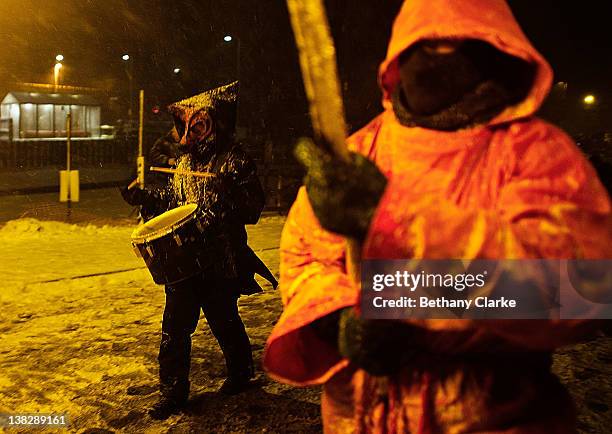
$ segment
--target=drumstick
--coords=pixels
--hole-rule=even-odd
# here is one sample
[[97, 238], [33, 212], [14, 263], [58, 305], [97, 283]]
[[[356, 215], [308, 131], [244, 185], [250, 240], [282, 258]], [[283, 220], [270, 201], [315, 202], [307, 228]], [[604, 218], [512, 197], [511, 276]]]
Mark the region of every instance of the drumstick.
[[217, 176], [213, 173], [193, 171], [185, 171], [173, 169], [150, 166], [150, 170], [152, 171], [166, 173], [171, 174], [175, 174], [190, 175], [203, 178], [208, 177], [212, 177]]
[[127, 188], [129, 190], [136, 186], [139, 182], [139, 179], [137, 178], [129, 184]]

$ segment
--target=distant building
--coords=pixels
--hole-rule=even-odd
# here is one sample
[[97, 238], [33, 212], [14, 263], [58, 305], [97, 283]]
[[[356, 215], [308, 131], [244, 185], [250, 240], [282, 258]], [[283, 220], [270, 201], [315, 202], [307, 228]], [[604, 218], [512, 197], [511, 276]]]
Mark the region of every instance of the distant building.
[[14, 139], [66, 137], [66, 114], [70, 111], [72, 120], [71, 125], [71, 137], [100, 137], [101, 103], [96, 97], [89, 95], [43, 92], [18, 92], [12, 91], [7, 94], [0, 104], [0, 113], [1, 125], [8, 135]]

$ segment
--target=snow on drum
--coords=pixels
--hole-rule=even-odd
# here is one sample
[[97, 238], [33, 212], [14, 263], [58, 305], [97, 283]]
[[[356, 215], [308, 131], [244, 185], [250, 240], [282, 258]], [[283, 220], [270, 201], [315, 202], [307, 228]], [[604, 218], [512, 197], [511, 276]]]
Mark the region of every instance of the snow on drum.
[[137, 255], [143, 258], [156, 284], [171, 284], [179, 282], [202, 272], [207, 256], [204, 240], [204, 227], [199, 220], [196, 212], [197, 204], [188, 204], [168, 211], [152, 219], [135, 229], [131, 236], [132, 245]]

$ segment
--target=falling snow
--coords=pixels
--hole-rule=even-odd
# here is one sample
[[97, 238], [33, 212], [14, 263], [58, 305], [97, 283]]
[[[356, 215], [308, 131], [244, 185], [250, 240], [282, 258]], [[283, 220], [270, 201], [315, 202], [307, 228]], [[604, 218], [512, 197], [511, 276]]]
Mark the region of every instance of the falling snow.
[[[254, 387], [241, 396], [221, 398], [215, 393], [226, 377], [222, 355], [203, 318], [193, 338], [191, 402], [186, 413], [162, 422], [154, 421], [146, 415], [146, 408], [156, 401], [157, 363], [156, 359], [164, 300], [163, 287], [154, 284], [142, 261], [133, 254], [129, 241], [133, 226], [86, 226], [30, 219], [8, 221], [0, 230], [0, 239], [3, 249], [0, 273], [5, 276], [0, 296], [0, 413], [35, 412], [68, 413], [71, 430], [80, 431], [96, 428], [112, 431], [143, 432], [190, 432], [279, 432], [289, 425], [301, 432], [319, 432], [320, 426], [317, 389], [296, 389], [273, 382], [258, 369]], [[252, 343], [255, 357], [259, 364], [266, 338], [281, 311], [280, 295], [262, 282], [267, 290], [262, 294], [241, 298], [240, 309]], [[284, 218], [268, 217], [249, 229], [251, 246], [272, 270], [278, 271], [278, 240]], [[134, 386], [137, 395], [128, 395], [127, 388]]]
[[[156, 401], [157, 363], [156, 358], [164, 300], [163, 288], [155, 285], [143, 263], [132, 252], [129, 240], [133, 227], [126, 225], [77, 225], [26, 218], [7, 222], [0, 230], [2, 253], [0, 272], [4, 279], [0, 287], [0, 413], [35, 412], [68, 413], [72, 432], [285, 432], [288, 426], [295, 432], [320, 432], [319, 389], [298, 389], [276, 383], [266, 377], [259, 366], [253, 389], [234, 397], [221, 397], [215, 393], [225, 377], [222, 355], [203, 318], [193, 338], [191, 401], [186, 412], [160, 423], [146, 416], [146, 408]], [[602, 336], [595, 340], [562, 350], [555, 357], [554, 369], [576, 399], [579, 416], [578, 427], [581, 432], [605, 432], [612, 421], [609, 403], [612, 396], [612, 338]], [[264, 343], [282, 309], [279, 294], [262, 281], [266, 291], [262, 294], [241, 298], [240, 309], [251, 340], [256, 361], [260, 364]], [[278, 276], [279, 261], [278, 244], [284, 217], [268, 217], [249, 229], [250, 245]], [[135, 394], [126, 393], [133, 386]]]

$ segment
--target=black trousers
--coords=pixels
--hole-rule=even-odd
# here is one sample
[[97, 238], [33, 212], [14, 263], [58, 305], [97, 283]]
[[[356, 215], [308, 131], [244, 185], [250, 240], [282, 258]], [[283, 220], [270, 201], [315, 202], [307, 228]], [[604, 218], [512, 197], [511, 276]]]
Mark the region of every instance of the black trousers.
[[213, 334], [217, 340], [224, 355], [229, 377], [251, 378], [253, 374], [253, 362], [250, 342], [239, 314], [237, 304], [238, 298], [235, 281], [223, 279], [207, 278], [197, 276], [166, 288], [166, 303], [163, 316], [161, 341], [158, 359], [160, 370], [160, 380], [162, 392], [183, 394], [185, 389], [189, 388], [188, 380], [190, 367], [191, 335], [196, 330], [201, 308], [204, 313]]

